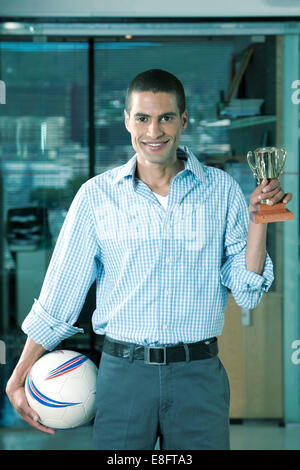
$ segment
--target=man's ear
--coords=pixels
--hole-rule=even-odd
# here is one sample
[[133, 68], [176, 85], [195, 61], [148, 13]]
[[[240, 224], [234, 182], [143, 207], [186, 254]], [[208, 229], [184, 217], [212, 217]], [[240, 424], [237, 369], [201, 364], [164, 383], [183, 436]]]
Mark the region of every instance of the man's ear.
[[186, 127], [188, 122], [188, 115], [187, 110], [185, 110], [182, 115], [182, 125], [184, 131]]
[[130, 132], [129, 129], [129, 115], [126, 110], [125, 108], [124, 110], [125, 126], [128, 132]]

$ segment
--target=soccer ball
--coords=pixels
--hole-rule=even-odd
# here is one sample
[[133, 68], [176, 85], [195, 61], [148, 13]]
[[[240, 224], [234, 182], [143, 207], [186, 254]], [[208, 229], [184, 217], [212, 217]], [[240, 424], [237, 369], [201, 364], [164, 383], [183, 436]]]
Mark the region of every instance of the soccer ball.
[[25, 393], [29, 406], [37, 412], [39, 416], [39, 421], [44, 425], [56, 429], [64, 429], [78, 427], [90, 421], [95, 416], [95, 403], [96, 385], [98, 369], [94, 363], [84, 355], [70, 350], [57, 350], [46, 354], [39, 359], [32, 367], [27, 376], [25, 384]]

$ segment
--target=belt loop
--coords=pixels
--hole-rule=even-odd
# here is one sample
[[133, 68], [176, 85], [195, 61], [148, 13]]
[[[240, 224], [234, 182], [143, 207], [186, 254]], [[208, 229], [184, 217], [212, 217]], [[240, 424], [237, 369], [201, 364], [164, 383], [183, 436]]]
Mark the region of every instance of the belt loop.
[[135, 344], [130, 344], [129, 362], [133, 362], [134, 356]]
[[185, 342], [183, 345], [185, 350], [186, 360], [188, 363], [190, 360], [190, 353], [188, 345]]

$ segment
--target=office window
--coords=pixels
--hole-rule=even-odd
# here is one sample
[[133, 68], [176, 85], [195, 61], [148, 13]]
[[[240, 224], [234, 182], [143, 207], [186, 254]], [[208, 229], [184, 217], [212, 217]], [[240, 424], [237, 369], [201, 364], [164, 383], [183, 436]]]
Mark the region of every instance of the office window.
[[38, 296], [51, 254], [68, 208], [78, 188], [89, 177], [88, 138], [88, 42], [69, 42], [57, 40], [50, 42], [15, 42], [0, 42], [0, 63], [1, 79], [6, 83], [6, 104], [0, 106], [0, 148], [1, 170], [0, 212], [1, 216], [1, 286], [3, 294], [2, 303], [2, 329], [6, 331], [11, 327], [19, 327], [31, 307], [34, 298]]
[[130, 136], [124, 125], [124, 117], [123, 113], [126, 89], [130, 81], [139, 73], [148, 69], [159, 68], [166, 70], [176, 75], [183, 83], [186, 93], [187, 107], [189, 114], [189, 121], [188, 126], [181, 139], [182, 144], [189, 146], [200, 159], [212, 154], [226, 155], [230, 154], [230, 147], [228, 129], [229, 120], [224, 120], [220, 123], [217, 113], [217, 104], [220, 100], [220, 94], [228, 89], [230, 77], [229, 62], [234, 49], [234, 42], [232, 38], [185, 40], [169, 40], [164, 38], [150, 41], [99, 41], [95, 43], [95, 121], [96, 143], [96, 173], [121, 164], [127, 161], [134, 153], [131, 145]]

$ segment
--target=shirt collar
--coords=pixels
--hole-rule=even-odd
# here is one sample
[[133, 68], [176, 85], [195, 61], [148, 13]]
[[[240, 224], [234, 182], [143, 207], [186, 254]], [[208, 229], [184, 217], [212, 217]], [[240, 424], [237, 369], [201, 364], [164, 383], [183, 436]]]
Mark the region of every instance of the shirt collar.
[[[177, 157], [180, 159], [185, 161], [185, 170], [188, 170], [194, 174], [200, 181], [204, 182], [205, 176], [205, 172], [202, 164], [193, 153], [189, 150], [187, 146], [180, 146], [177, 150]], [[114, 186], [125, 177], [130, 176], [134, 178], [136, 168], [137, 158], [137, 154], [135, 154], [127, 163], [121, 166], [115, 177], [112, 185]]]

